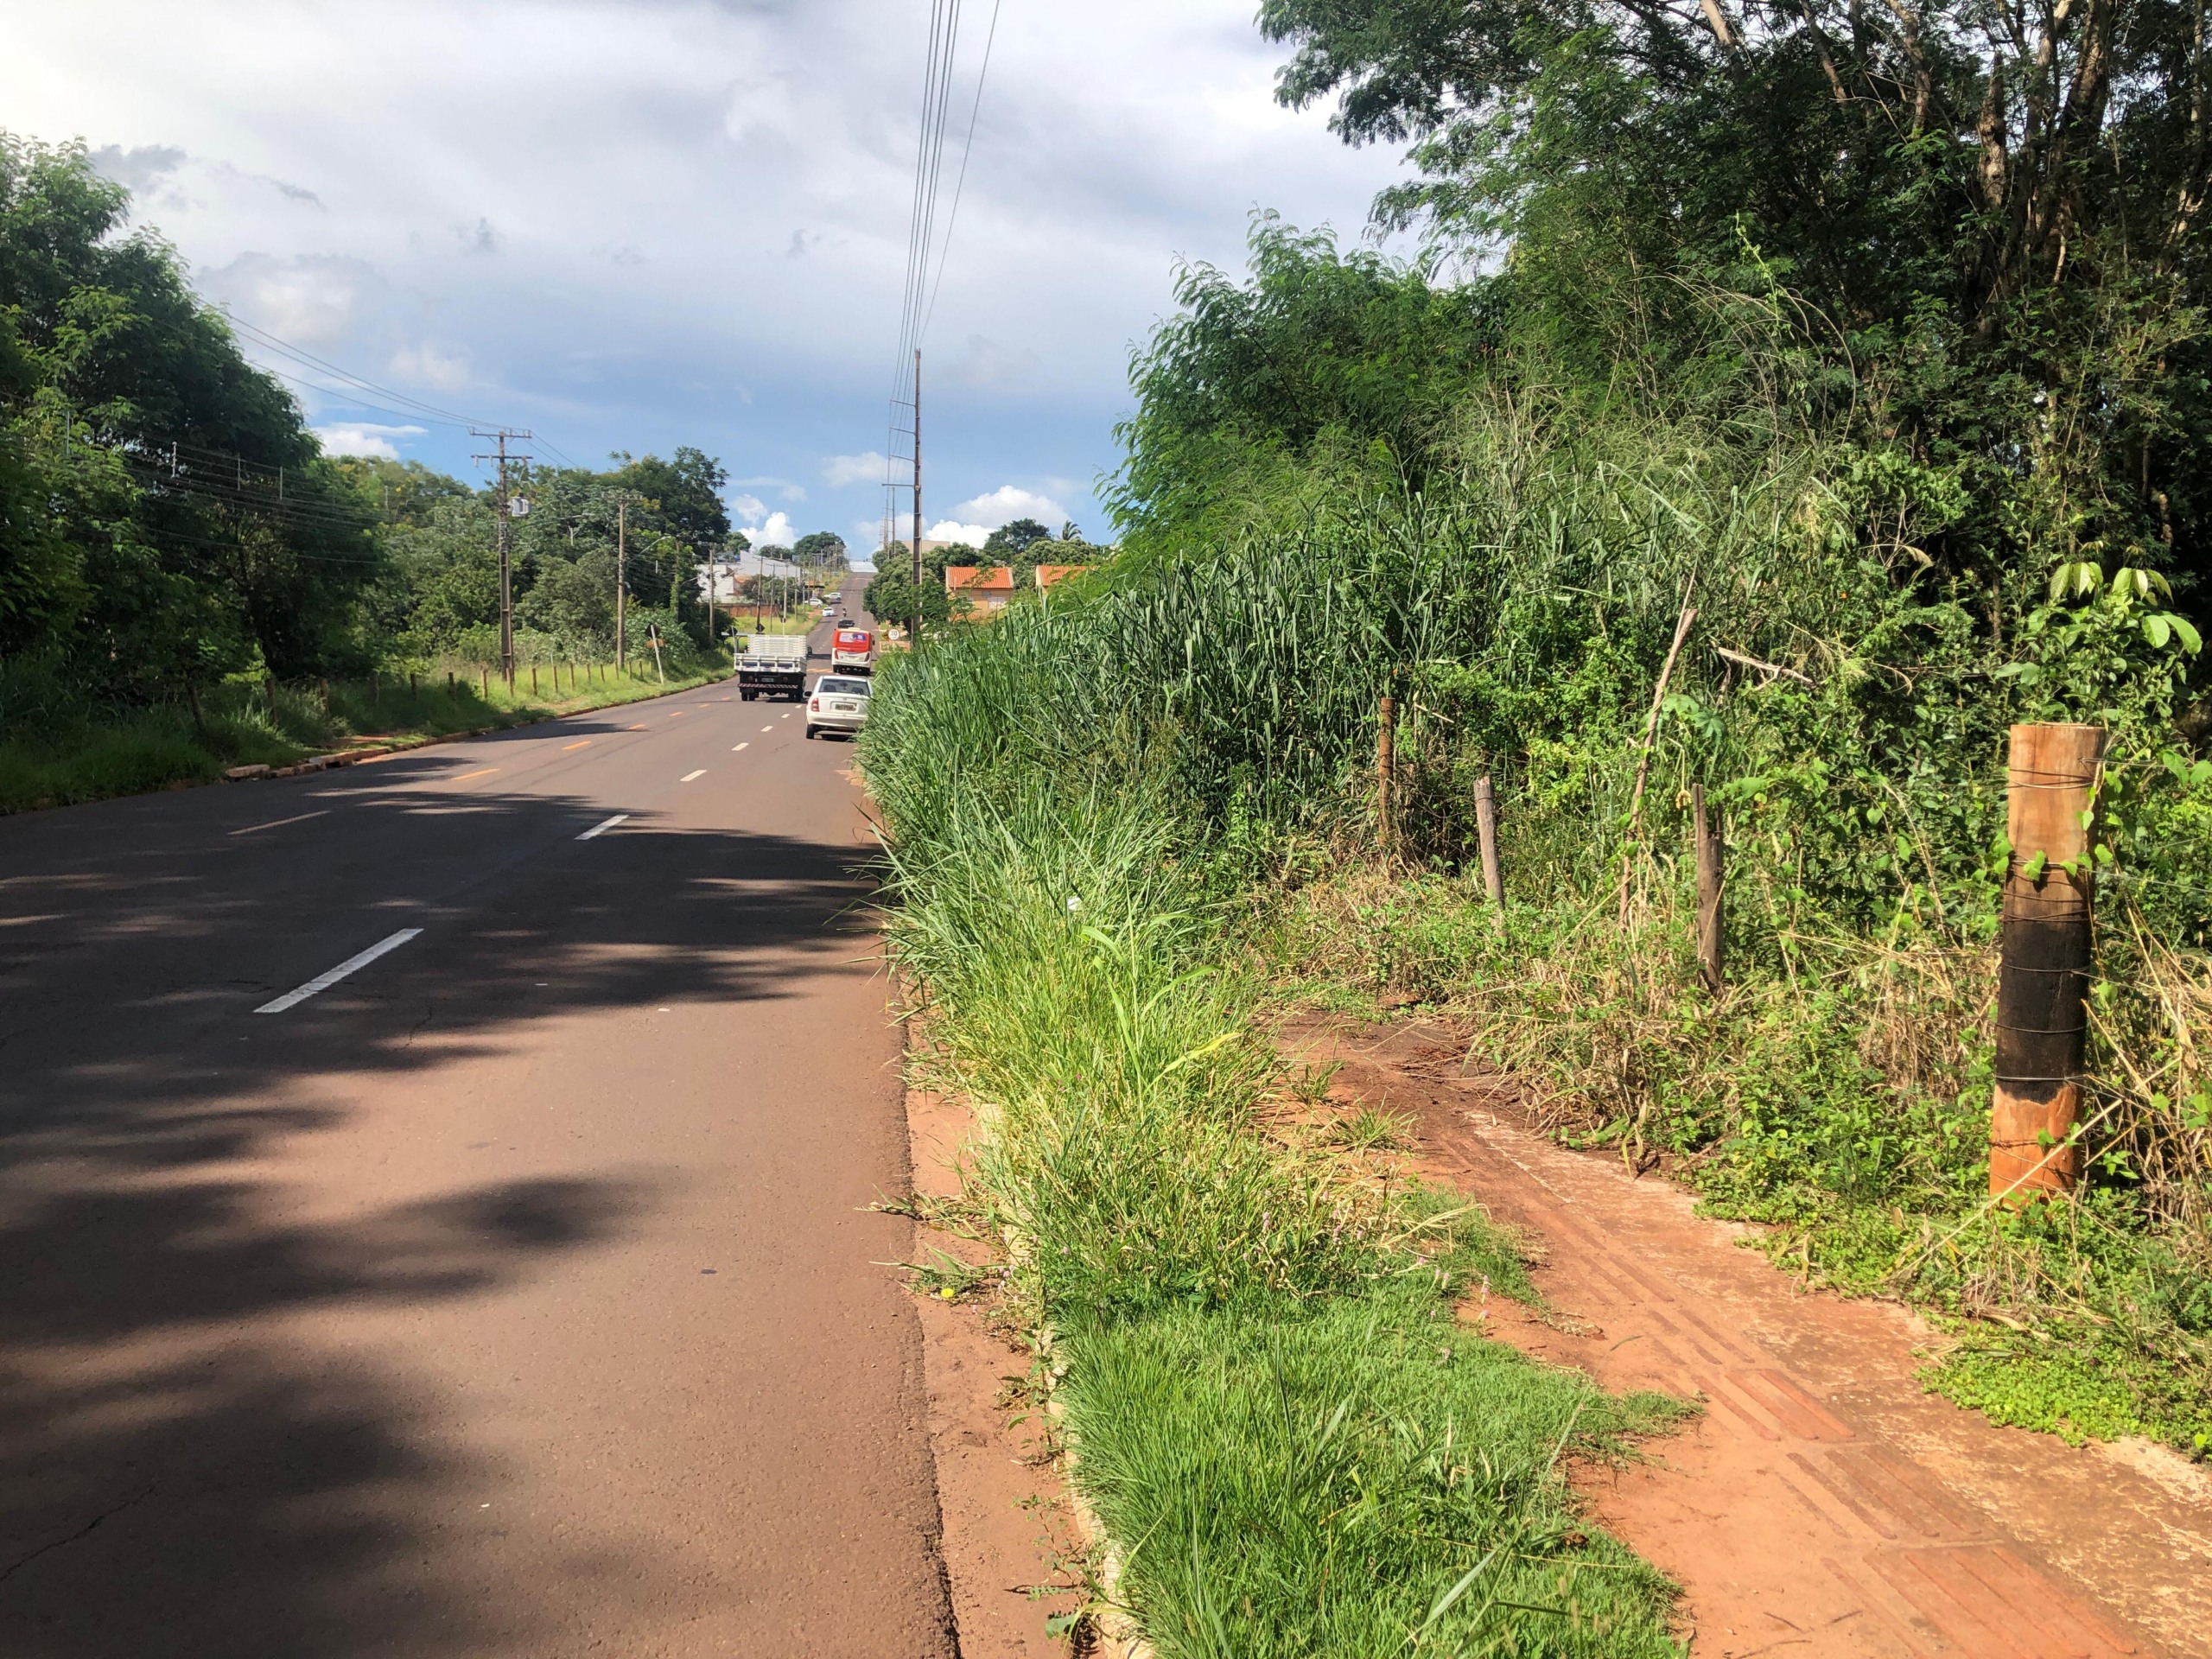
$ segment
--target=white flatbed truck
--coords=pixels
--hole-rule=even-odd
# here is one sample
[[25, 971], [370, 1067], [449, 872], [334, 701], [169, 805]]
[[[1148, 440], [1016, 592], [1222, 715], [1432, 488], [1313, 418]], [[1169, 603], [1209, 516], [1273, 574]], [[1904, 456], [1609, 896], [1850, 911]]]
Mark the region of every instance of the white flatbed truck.
[[770, 695], [785, 696], [796, 701], [804, 698], [809, 657], [807, 636], [754, 634], [742, 637], [734, 655], [735, 675], [743, 701]]

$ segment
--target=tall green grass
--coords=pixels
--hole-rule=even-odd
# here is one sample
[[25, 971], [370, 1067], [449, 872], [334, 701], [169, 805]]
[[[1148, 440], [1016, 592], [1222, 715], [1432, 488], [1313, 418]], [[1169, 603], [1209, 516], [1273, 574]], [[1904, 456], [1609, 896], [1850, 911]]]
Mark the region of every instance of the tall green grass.
[[1007, 1279], [1064, 1392], [1080, 1485], [1101, 1513], [1124, 1565], [1117, 1589], [1163, 1654], [1374, 1656], [1408, 1650], [1665, 1654], [1666, 1585], [1574, 1516], [1563, 1460], [1622, 1454], [1624, 1436], [1666, 1419], [1659, 1402], [1623, 1404], [1455, 1325], [1452, 1302], [1484, 1281], [1526, 1293], [1516, 1255], [1477, 1217], [1348, 1180], [1324, 1150], [1273, 1128], [1268, 1107], [1281, 1072], [1255, 1024], [1261, 986], [1236, 965], [1240, 860], [1215, 858], [1192, 834], [1187, 784], [1174, 749], [1105, 710], [1083, 727], [1060, 726], [1040, 680], [1083, 689], [1042, 617], [1022, 629], [957, 635], [887, 668], [861, 759], [887, 816], [892, 947], [920, 995], [925, 1073], [976, 1102], [982, 1122], [969, 1192], [1014, 1251]]

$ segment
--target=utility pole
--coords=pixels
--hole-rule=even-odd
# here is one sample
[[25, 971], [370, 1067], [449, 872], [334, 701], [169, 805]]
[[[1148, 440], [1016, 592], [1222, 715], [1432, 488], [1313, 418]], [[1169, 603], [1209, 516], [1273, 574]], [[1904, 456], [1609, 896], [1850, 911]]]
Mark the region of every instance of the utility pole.
[[617, 584], [615, 598], [615, 639], [616, 664], [619, 671], [626, 672], [626, 508], [633, 501], [643, 500], [633, 492], [625, 489], [617, 493], [618, 518], [618, 545]]
[[495, 533], [500, 584], [500, 649], [502, 676], [512, 693], [514, 682], [512, 604], [509, 537], [510, 499], [508, 486], [509, 461], [528, 461], [530, 455], [511, 455], [507, 448], [509, 438], [529, 439], [533, 434], [503, 428], [493, 433], [471, 428], [472, 436], [496, 438], [497, 454], [479, 454], [474, 458], [479, 461], [497, 460], [498, 470], [495, 499]]
[[913, 621], [913, 642], [918, 646], [922, 624], [923, 534], [921, 417], [921, 351], [918, 347], [914, 352], [913, 410], [912, 563], [916, 613]]

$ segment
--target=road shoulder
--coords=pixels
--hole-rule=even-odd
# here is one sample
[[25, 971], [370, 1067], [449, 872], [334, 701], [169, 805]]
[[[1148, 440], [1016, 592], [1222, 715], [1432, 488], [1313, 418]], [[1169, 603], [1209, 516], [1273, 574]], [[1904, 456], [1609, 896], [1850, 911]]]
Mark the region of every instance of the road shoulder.
[[[1084, 1553], [1053, 1457], [1052, 1437], [1042, 1410], [1022, 1403], [1031, 1356], [995, 1327], [989, 1299], [968, 1294], [951, 1300], [918, 1290], [930, 1436], [941, 1514], [942, 1550], [963, 1659], [1064, 1659], [1068, 1643], [1046, 1631], [1047, 1618], [1072, 1612], [1083, 1603], [1078, 1569]], [[911, 1089], [906, 1097], [915, 1193], [921, 1199], [954, 1198], [960, 1191], [959, 1154], [973, 1127], [964, 1103]], [[985, 1246], [923, 1220], [916, 1230], [916, 1262], [935, 1261], [937, 1252], [978, 1265], [992, 1255]]]

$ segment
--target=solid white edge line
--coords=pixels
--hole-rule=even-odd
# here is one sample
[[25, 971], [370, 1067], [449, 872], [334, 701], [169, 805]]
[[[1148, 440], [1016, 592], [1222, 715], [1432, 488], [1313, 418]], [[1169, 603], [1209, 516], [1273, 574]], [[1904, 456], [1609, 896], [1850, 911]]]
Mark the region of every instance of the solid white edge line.
[[308, 982], [296, 989], [257, 1008], [254, 1013], [265, 1014], [283, 1013], [330, 988], [366, 965], [416, 938], [423, 931], [420, 928], [403, 929]]
[[679, 781], [684, 783], [688, 783], [705, 775], [705, 768], [696, 770], [683, 777]]
[[596, 837], [627, 821], [629, 815], [623, 814], [613, 816], [581, 834], [576, 839], [580, 841], [588, 841]]

